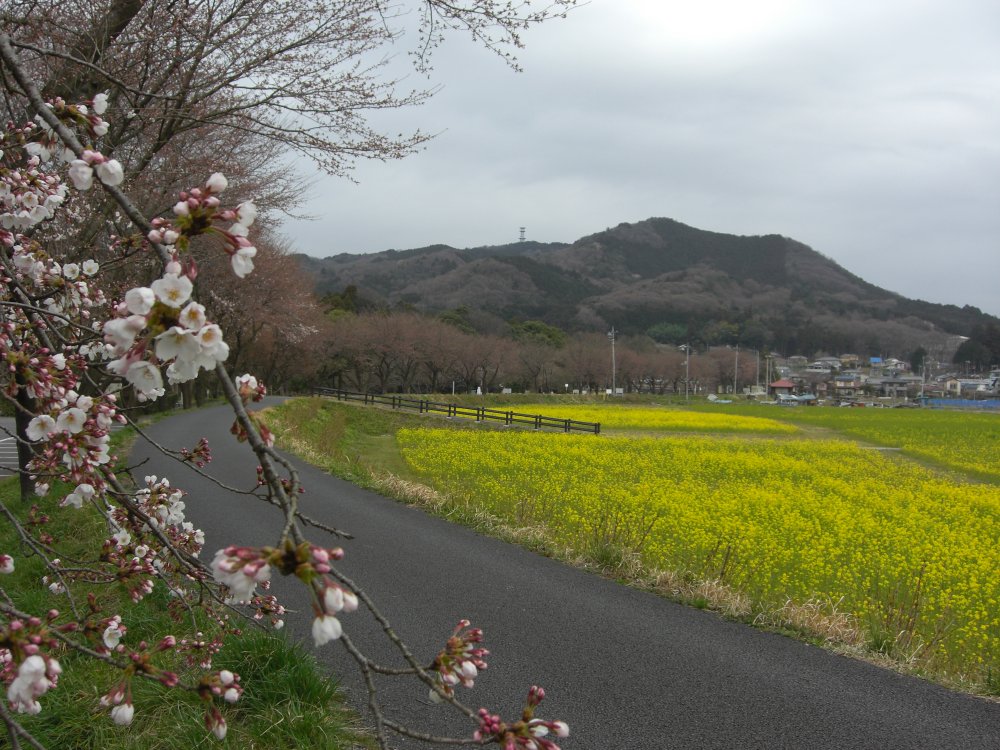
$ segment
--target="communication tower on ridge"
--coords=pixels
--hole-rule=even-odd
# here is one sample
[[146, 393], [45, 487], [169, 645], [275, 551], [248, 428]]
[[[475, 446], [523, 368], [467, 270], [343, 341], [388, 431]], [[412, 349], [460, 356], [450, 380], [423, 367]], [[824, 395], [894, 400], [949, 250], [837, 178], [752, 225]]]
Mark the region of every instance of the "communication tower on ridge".
[[522, 226], [521, 228], [520, 226], [520, 234], [519, 241], [521, 242], [525, 242], [525, 235], [526, 227]]

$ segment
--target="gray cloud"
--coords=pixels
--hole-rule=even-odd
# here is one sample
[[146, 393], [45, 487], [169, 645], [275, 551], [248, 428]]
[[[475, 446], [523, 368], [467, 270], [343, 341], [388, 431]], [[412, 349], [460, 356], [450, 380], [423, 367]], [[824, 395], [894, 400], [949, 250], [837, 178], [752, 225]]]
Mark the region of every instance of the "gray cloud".
[[779, 233], [803, 241], [867, 280], [907, 296], [980, 308], [1000, 315], [1000, 141], [1000, 6], [990, 0], [845, 2], [680, 3], [673, 0], [595, 0], [568, 18], [531, 31], [522, 60], [527, 72], [516, 76], [486, 52], [452, 39], [438, 57], [436, 79], [445, 87], [426, 107], [383, 115], [386, 129], [395, 132], [417, 127], [440, 134], [423, 152], [400, 163], [359, 165], [359, 185], [321, 178], [308, 209], [318, 221], [288, 223], [285, 228], [299, 250], [318, 256], [445, 243], [461, 247], [514, 241], [522, 224], [531, 240], [570, 241], [621, 222], [663, 215], [701, 228], [737, 234]]

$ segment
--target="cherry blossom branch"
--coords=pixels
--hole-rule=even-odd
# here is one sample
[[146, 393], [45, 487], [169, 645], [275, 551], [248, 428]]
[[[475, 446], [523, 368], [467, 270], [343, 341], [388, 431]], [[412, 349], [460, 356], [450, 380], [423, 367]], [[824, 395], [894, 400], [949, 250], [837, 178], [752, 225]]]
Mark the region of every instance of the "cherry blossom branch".
[[375, 732], [380, 748], [388, 750], [388, 743], [384, 728], [384, 720], [378, 698], [377, 690], [373, 679], [368, 661], [353, 644], [349, 637], [342, 635], [341, 640], [344, 647], [359, 665], [366, 687], [368, 699], [368, 705], [375, 722]]
[[271, 490], [278, 499], [279, 505], [285, 516], [285, 524], [279, 539], [291, 538], [297, 545], [305, 540], [295, 523], [295, 511], [298, 504], [285, 490], [272, 461], [272, 457], [284, 464], [291, 474], [291, 480], [297, 488], [299, 484], [297, 475], [289, 463], [280, 457], [264, 443], [256, 427], [248, 415], [242, 399], [224, 366], [220, 362], [216, 367], [216, 372], [227, 400], [231, 406], [241, 427], [246, 431], [247, 441], [260, 462], [264, 475]]
[[78, 66], [86, 68], [98, 74], [102, 78], [122, 90], [140, 96], [146, 96], [159, 99], [168, 100], [174, 97], [158, 94], [133, 87], [121, 79], [109, 73], [105, 68], [70, 54], [62, 52], [52, 48], [43, 48], [33, 44], [11, 39], [11, 47], [31, 51], [45, 57], [52, 57], [64, 60]]
[[40, 743], [26, 730], [20, 725], [8, 711], [4, 701], [0, 701], [0, 717], [6, 725], [8, 737], [11, 743], [11, 750], [21, 750], [20, 740], [24, 740], [33, 748], [37, 750], [46, 750], [46, 748]]
[[384, 725], [403, 736], [433, 744], [463, 746], [474, 745], [481, 746], [492, 743], [492, 739], [459, 738], [447, 737], [416, 731], [389, 719], [385, 718], [383, 721]]
[[[69, 594], [74, 619], [57, 627], [54, 609], [43, 618], [24, 615], [9, 601], [0, 610], [9, 620], [6, 641], [8, 697], [14, 710], [35, 713], [42, 709], [36, 699], [53, 687], [62, 668], [50, 652], [60, 643], [124, 673], [124, 680], [101, 699], [115, 723], [129, 724], [134, 713], [128, 681], [137, 674], [171, 687], [197, 690], [209, 703], [205, 723], [220, 739], [226, 735], [226, 721], [211, 702], [214, 695], [231, 702], [239, 696], [238, 678], [225, 671], [204, 676], [195, 689], [150, 661], [156, 652], [182, 648], [208, 662], [228, 631], [226, 612], [245, 602], [278, 627], [284, 610], [272, 596], [257, 595], [258, 584], [266, 591], [273, 570], [297, 577], [308, 589], [314, 616], [311, 634], [317, 646], [339, 639], [358, 666], [367, 689], [379, 744], [388, 748], [386, 730], [449, 745], [500, 743], [506, 748], [556, 748], [542, 734], [566, 735], [565, 725], [532, 718], [544, 691], [532, 687], [521, 720], [508, 725], [484, 709], [475, 712], [455, 699], [455, 686], [469, 687], [485, 664], [481, 632], [462, 620], [429, 666], [420, 663], [367, 594], [333, 567], [344, 552], [308, 543], [301, 525], [317, 524], [298, 512], [300, 481], [295, 465], [273, 449], [273, 438], [261, 416], [246, 405], [263, 397], [266, 389], [249, 373], [234, 380], [223, 364], [230, 352], [218, 325], [207, 321], [205, 307], [191, 299], [197, 268], [188, 248], [192, 238], [207, 234], [220, 240], [238, 278], [251, 273], [256, 250], [246, 237], [258, 210], [251, 201], [223, 209], [218, 195], [228, 187], [225, 177], [216, 172], [203, 185], [180, 193], [171, 218], [147, 219], [117, 186], [124, 178], [120, 163], [84, 146], [73, 127], [95, 140], [107, 134], [110, 126], [101, 118], [109, 95], [102, 93], [77, 105], [54, 98], [50, 108], [20, 64], [8, 33], [0, 33], [0, 58], [35, 113], [35, 122], [2, 135], [7, 162], [26, 163], [29, 182], [0, 162], [0, 177], [24, 208], [2, 214], [17, 231], [51, 218], [68, 193], [52, 159], [54, 153], [71, 162], [67, 175], [79, 192], [90, 189], [95, 173], [104, 193], [143, 235], [124, 243], [156, 250], [163, 274], [148, 287], [132, 287], [91, 330], [62, 309], [89, 321], [94, 300], [106, 311], [103, 295], [91, 300], [74, 262], [61, 267], [39, 243], [0, 228], [0, 243], [12, 249], [1, 258], [10, 280], [12, 322], [0, 334], [5, 356], [24, 357], [30, 367], [10, 385], [19, 397], [30, 398], [17, 413], [32, 417], [19, 444], [32, 446], [36, 454], [20, 468], [31, 471], [38, 495], [46, 495], [49, 477], [72, 486], [59, 505], [80, 508], [91, 505], [102, 514], [108, 535], [97, 558], [68, 565], [50, 556], [55, 550], [43, 530], [35, 540], [24, 525], [4, 506], [2, 512], [51, 573], [53, 591]], [[161, 478], [146, 477], [146, 486], [128, 490], [114, 473], [109, 441], [112, 423], [127, 422], [116, 397], [92, 376], [95, 361], [112, 359], [104, 365], [111, 383], [128, 383], [139, 402], [164, 395], [163, 367], [170, 384], [192, 381], [202, 369], [212, 370], [235, 417], [233, 433], [253, 450], [266, 496], [243, 491], [278, 507], [285, 518], [275, 547], [224, 547], [207, 566], [198, 559], [205, 536], [183, 519], [183, 493]], [[175, 593], [194, 621], [195, 606], [213, 620], [216, 635], [178, 643], [171, 635], [150, 649], [144, 642], [131, 652], [119, 642], [126, 628], [119, 615], [99, 619], [100, 606], [88, 591], [89, 616], [76, 606], [72, 585], [120, 582], [138, 603], [158, 580]], [[444, 701], [480, 725], [471, 739], [436, 738], [386, 718], [374, 675], [415, 676], [427, 686], [431, 700]], [[345, 635], [337, 614], [354, 611], [362, 601], [408, 668], [378, 666]], [[480, 11], [432, 2], [476, 33], [497, 22], [517, 42], [512, 5]], [[164, 454], [196, 464], [208, 454], [207, 446], [181, 455], [151, 441]], [[4, 717], [13, 745], [21, 735], [4, 705]], [[195, 40], [194, 56], [199, 60], [208, 47], [209, 33]], [[278, 79], [263, 85], [265, 99], [284, 91]], [[0, 553], [0, 574], [13, 572], [13, 557]], [[181, 89], [187, 91], [198, 65], [184, 69]], [[64, 334], [64, 328], [92, 334], [87, 343]], [[44, 310], [18, 281], [39, 290]], [[92, 259], [83, 262], [84, 274], [97, 273], [97, 262]], [[51, 300], [45, 294], [67, 288], [65, 299]], [[235, 83], [232, 73], [216, 82], [220, 88]], [[261, 128], [280, 126], [249, 115]], [[297, 132], [311, 139], [308, 127]], [[310, 113], [308, 104], [294, 111]]]
[[[400, 652], [414, 674], [429, 687], [431, 691], [454, 706], [460, 711], [470, 718], [475, 718], [476, 714], [473, 710], [454, 699], [453, 695], [448, 695], [428, 672], [426, 667], [419, 663], [405, 643], [397, 634], [386, 617], [380, 610], [368, 594], [334, 567], [329, 573], [336, 579], [355, 592], [360, 602], [362, 602], [378, 623], [389, 640]], [[391, 669], [377, 666], [365, 656], [352, 654], [359, 664], [384, 674], [393, 674]]]
[[[54, 115], [46, 104], [33, 80], [28, 77], [21, 66], [8, 34], [0, 32], [0, 57], [20, 87], [35, 113], [46, 123], [73, 152], [79, 158], [83, 157], [85, 148], [73, 132], [68, 128]], [[151, 226], [142, 213], [120, 189], [114, 186], [101, 182], [102, 187], [115, 201], [134, 224], [145, 232], [150, 230]], [[151, 243], [165, 266], [171, 259], [165, 247], [157, 243]]]

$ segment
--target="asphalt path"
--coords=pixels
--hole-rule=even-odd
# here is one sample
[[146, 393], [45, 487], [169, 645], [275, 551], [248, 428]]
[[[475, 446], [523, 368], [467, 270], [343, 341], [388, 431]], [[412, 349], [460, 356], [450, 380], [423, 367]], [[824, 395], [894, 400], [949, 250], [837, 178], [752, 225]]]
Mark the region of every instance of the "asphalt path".
[[15, 422], [13, 417], [0, 417], [0, 476], [6, 476], [15, 473], [18, 465], [17, 450], [17, 445], [15, 437]]
[[[321, 531], [310, 535], [315, 543], [344, 546], [342, 570], [367, 590], [415, 652], [430, 661], [460, 617], [485, 630], [490, 665], [471, 691], [459, 689], [461, 699], [516, 719], [529, 684], [543, 685], [548, 695], [538, 715], [569, 722], [572, 736], [560, 743], [565, 750], [632, 748], [764, 748], [941, 750], [945, 748], [1000, 748], [1000, 704], [965, 695], [658, 598], [487, 537], [346, 483], [296, 460], [307, 491], [300, 502], [303, 512], [354, 534], [354, 540], [337, 542]], [[274, 545], [281, 524], [276, 510], [251, 498], [224, 491], [175, 462], [164, 460], [140, 443], [132, 459], [147, 461], [134, 472], [169, 477], [173, 485], [188, 490], [186, 515], [206, 532], [205, 559], [226, 544]], [[233, 419], [223, 406], [179, 414], [156, 423], [148, 432], [164, 445], [193, 447], [200, 435], [209, 437], [214, 459], [208, 468], [223, 482], [251, 489], [256, 461], [227, 431]], [[470, 736], [469, 720], [453, 716], [446, 707], [428, 705], [423, 685], [384, 680], [379, 683], [388, 714], [425, 730]], [[345, 650], [332, 642], [316, 652], [322, 662], [341, 678], [350, 702], [364, 715], [368, 698]], [[342, 616], [343, 627], [358, 644], [390, 664], [400, 665], [370, 616], [360, 612]], [[309, 640], [312, 614], [299, 586], [276, 580], [274, 590], [296, 612], [285, 618], [292, 636]], [[427, 747], [409, 740], [398, 747]]]

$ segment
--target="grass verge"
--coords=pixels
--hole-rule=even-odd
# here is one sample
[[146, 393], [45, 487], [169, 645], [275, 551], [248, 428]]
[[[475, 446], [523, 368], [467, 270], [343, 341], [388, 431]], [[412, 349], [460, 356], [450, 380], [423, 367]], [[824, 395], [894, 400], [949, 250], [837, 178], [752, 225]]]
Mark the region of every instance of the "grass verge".
[[[250, 627], [231, 639], [213, 661], [213, 669], [228, 669], [239, 674], [245, 690], [237, 704], [222, 707], [229, 731], [221, 743], [203, 725], [205, 705], [194, 693], [168, 689], [147, 680], [133, 679], [134, 722], [128, 727], [115, 726], [99, 698], [121, 680], [121, 674], [102, 663], [69, 650], [57, 655], [64, 670], [57, 687], [41, 697], [42, 711], [38, 716], [17, 715], [18, 721], [46, 748], [150, 750], [184, 747], [259, 749], [324, 748], [343, 750], [374, 746], [359, 729], [357, 717], [346, 708], [335, 682], [323, 674], [311, 653], [279, 633]], [[176, 631], [177, 624], [167, 611], [168, 596], [160, 587], [138, 604], [118, 585], [88, 586], [79, 583], [71, 589], [77, 602], [85, 602], [89, 591], [95, 595], [103, 613], [120, 613], [128, 629], [124, 642], [134, 644], [142, 640], [153, 643]], [[35, 503], [51, 520], [42, 528], [58, 540], [63, 559], [92, 559], [108, 532], [99, 514], [87, 505], [80, 509], [58, 507], [58, 500], [73, 488], [54, 484], [46, 497], [36, 499]], [[0, 525], [0, 550], [15, 556], [16, 571], [0, 580], [2, 591], [19, 609], [38, 613], [53, 609], [68, 610], [66, 595], [53, 595], [39, 580], [45, 572], [42, 561], [23, 548], [13, 527], [4, 521]], [[0, 500], [23, 522], [31, 508], [20, 501], [16, 478], [0, 481]], [[194, 682], [201, 672], [179, 662], [170, 666], [187, 682]], [[130, 432], [121, 431], [114, 436], [115, 452], [126, 455]], [[212, 638], [212, 624], [202, 621], [204, 637]]]

